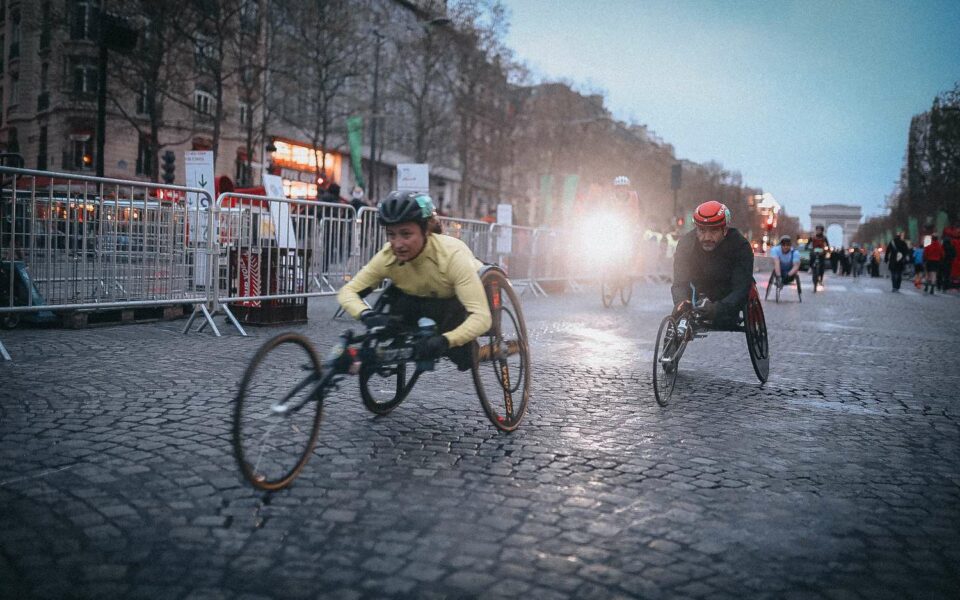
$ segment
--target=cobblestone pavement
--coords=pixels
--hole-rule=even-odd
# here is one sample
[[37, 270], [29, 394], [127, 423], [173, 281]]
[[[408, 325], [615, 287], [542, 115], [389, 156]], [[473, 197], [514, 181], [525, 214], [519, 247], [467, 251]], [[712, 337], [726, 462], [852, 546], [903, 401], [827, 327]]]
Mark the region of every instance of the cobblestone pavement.
[[[292, 488], [272, 495], [256, 492], [239, 478], [231, 452], [229, 409], [243, 368], [257, 347], [277, 330], [251, 328], [252, 337], [181, 335], [182, 321], [79, 330], [18, 329], [1, 335], [15, 361], [0, 365], [0, 590], [2, 598], [379, 598], [383, 597], [676, 598], [960, 598], [960, 433], [958, 429], [960, 297], [890, 293], [885, 280], [828, 278], [825, 292], [765, 302], [772, 354], [771, 379], [764, 387], [754, 379], [742, 334], [715, 333], [692, 344], [683, 360], [673, 403], [663, 409], [655, 403], [650, 385], [652, 347], [659, 319], [671, 309], [666, 285], [638, 285], [631, 306], [602, 309], [598, 290], [547, 298], [524, 297], [535, 362], [533, 401], [523, 424], [514, 434], [498, 434], [485, 419], [468, 376], [447, 366], [423, 377], [408, 401], [384, 418], [364, 411], [353, 384], [326, 405], [319, 445]], [[298, 327], [325, 348], [348, 321], [329, 321], [334, 302], [326, 299], [312, 303], [310, 324]]]

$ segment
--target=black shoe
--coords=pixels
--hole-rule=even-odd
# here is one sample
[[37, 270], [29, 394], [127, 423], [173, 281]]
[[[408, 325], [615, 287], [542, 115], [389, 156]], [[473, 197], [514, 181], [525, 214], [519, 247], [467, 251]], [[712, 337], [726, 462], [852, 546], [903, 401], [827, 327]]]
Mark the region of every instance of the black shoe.
[[472, 368], [473, 360], [473, 348], [478, 346], [477, 340], [473, 340], [465, 345], [449, 349], [447, 353], [448, 358], [454, 363], [459, 371], [467, 371]]

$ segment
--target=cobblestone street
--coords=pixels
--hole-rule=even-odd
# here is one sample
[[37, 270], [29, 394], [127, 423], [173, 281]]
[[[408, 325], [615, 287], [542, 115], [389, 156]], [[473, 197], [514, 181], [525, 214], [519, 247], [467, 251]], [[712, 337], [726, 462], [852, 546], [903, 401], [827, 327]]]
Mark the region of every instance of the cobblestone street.
[[[231, 404], [244, 368], [259, 345], [280, 330], [247, 328], [251, 336], [182, 333], [183, 321], [72, 330], [20, 328], [0, 335], [13, 360], [0, 365], [0, 593], [5, 598], [622, 598], [960, 598], [960, 352], [960, 296], [889, 292], [889, 280], [827, 277], [825, 291], [812, 294], [805, 274], [803, 303], [792, 288], [764, 303], [771, 347], [771, 380], [758, 385], [742, 334], [714, 333], [689, 345], [670, 406], [658, 407], [650, 384], [653, 346], [659, 320], [672, 309], [667, 284], [636, 284], [630, 306], [603, 309], [597, 288], [545, 298], [523, 297], [533, 356], [533, 393], [528, 413], [516, 433], [500, 434], [485, 419], [468, 374], [444, 362], [436, 373], [426, 373], [405, 403], [384, 418], [365, 411], [353, 381], [327, 402], [316, 453], [291, 488], [274, 494], [259, 493], [241, 479], [230, 447]], [[311, 300], [310, 323], [292, 328], [311, 336], [324, 351], [350, 321], [332, 320], [334, 299]]]

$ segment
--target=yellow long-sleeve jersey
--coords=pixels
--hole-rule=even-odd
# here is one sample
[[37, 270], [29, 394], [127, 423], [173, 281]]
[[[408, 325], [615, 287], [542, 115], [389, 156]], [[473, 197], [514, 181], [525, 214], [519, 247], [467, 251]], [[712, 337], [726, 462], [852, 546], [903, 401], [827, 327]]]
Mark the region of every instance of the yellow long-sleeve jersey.
[[365, 289], [377, 287], [383, 279], [389, 278], [403, 293], [418, 297], [446, 299], [456, 297], [465, 308], [468, 314], [466, 320], [456, 328], [444, 334], [452, 348], [467, 343], [487, 331], [491, 324], [491, 317], [485, 294], [478, 273], [483, 264], [475, 258], [468, 246], [458, 239], [443, 234], [429, 234], [423, 251], [414, 259], [407, 262], [400, 262], [392, 251], [388, 242], [339, 292], [338, 300], [345, 311], [356, 319], [367, 307], [358, 294]]

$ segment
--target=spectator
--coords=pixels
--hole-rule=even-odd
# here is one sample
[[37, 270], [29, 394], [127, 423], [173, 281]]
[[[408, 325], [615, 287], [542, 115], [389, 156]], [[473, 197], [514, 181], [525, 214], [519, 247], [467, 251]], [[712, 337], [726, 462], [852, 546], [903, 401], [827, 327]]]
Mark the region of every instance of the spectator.
[[884, 260], [887, 264], [891, 274], [892, 288], [892, 292], [899, 292], [902, 279], [902, 274], [905, 263], [910, 254], [910, 251], [898, 232], [889, 243], [886, 249]]
[[923, 268], [923, 248], [920, 242], [917, 242], [912, 252], [912, 259], [914, 270], [914, 282], [915, 288], [920, 289], [922, 284], [924, 271]]
[[940, 265], [944, 258], [944, 249], [942, 245], [939, 241], [937, 235], [932, 235], [930, 244], [924, 247], [923, 253], [923, 257], [926, 276], [924, 287], [924, 292], [928, 292], [933, 295], [937, 283]]
[[944, 256], [940, 266], [940, 271], [938, 277], [938, 283], [941, 291], [946, 291], [950, 289], [952, 282], [951, 273], [954, 262], [957, 256], [957, 240], [953, 236], [953, 229], [944, 227], [942, 242]]

